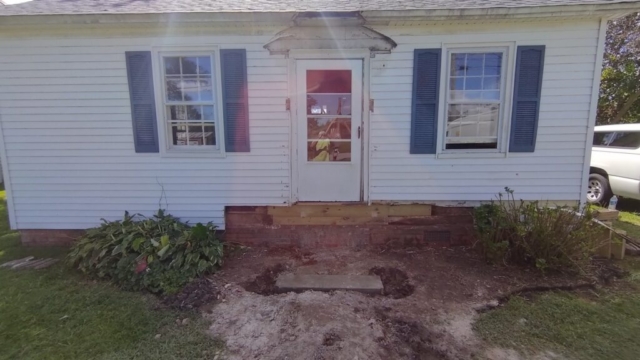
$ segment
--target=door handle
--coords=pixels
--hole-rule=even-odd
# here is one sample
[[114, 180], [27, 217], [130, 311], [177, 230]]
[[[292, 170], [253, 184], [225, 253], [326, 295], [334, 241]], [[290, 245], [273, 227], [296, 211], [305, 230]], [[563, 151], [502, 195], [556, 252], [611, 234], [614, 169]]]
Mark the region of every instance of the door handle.
[[361, 126], [358, 126], [357, 135], [358, 135], [358, 139], [360, 139], [361, 135]]

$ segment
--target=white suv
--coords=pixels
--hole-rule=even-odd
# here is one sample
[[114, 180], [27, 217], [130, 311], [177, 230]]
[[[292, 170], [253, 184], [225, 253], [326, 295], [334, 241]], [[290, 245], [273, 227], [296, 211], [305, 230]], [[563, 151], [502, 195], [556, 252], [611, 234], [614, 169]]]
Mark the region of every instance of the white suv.
[[595, 126], [587, 199], [591, 203], [607, 203], [613, 195], [636, 199], [640, 199], [640, 124], [622, 124], [618, 125]]

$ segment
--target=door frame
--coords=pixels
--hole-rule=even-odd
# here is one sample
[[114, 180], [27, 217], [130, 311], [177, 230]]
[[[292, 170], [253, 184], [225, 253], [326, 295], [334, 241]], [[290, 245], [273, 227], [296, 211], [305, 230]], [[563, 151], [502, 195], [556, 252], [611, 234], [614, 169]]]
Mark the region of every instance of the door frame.
[[297, 83], [297, 60], [339, 60], [343, 59], [362, 60], [363, 66], [362, 72], [363, 76], [362, 93], [362, 120], [361, 153], [360, 202], [370, 203], [369, 179], [370, 175], [369, 162], [370, 155], [369, 151], [370, 135], [370, 111], [369, 107], [370, 99], [370, 52], [367, 48], [360, 50], [291, 50], [288, 57], [288, 91], [290, 106], [290, 124], [291, 128], [290, 139], [290, 171], [291, 183], [290, 204], [299, 203], [298, 188], [299, 190], [298, 163], [299, 146], [298, 137], [298, 124]]

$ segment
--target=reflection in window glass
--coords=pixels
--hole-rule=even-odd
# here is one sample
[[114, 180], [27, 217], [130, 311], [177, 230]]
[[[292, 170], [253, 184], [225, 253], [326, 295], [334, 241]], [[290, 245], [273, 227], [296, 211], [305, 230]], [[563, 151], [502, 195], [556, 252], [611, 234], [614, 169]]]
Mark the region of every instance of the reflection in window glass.
[[611, 140], [614, 134], [613, 132], [595, 132], [594, 135], [593, 145], [596, 146], [607, 146], [608, 144]]
[[351, 162], [351, 141], [334, 141], [327, 139], [319, 139], [312, 141], [308, 141], [308, 161], [313, 162], [327, 162], [331, 161], [336, 162]]
[[308, 140], [324, 139], [325, 138], [332, 140], [347, 140], [351, 139], [351, 119], [337, 118], [308, 118], [307, 122]]
[[615, 134], [609, 142], [607, 146], [614, 147], [636, 149], [640, 147], [640, 132], [615, 132]]
[[351, 115], [351, 95], [348, 94], [332, 95], [307, 94], [307, 115]]
[[503, 101], [501, 80], [503, 63], [503, 53], [499, 52], [475, 53], [451, 53], [450, 60], [449, 86], [447, 100], [447, 119], [445, 149], [497, 148], [498, 131], [501, 103]]
[[307, 81], [307, 93], [316, 93], [351, 94], [351, 70], [307, 70], [306, 83]]
[[214, 109], [215, 101], [214, 82], [212, 72], [212, 56], [163, 56], [163, 82], [165, 86], [165, 118], [170, 129], [171, 143], [176, 146], [216, 146], [216, 118]]

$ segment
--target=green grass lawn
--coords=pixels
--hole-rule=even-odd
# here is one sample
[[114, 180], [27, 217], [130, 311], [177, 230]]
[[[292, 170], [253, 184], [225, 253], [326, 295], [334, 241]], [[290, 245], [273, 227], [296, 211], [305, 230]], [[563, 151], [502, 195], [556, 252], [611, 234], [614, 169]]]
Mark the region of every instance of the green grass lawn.
[[[615, 292], [599, 291], [598, 296], [582, 297], [562, 292], [548, 293], [530, 300], [519, 297], [512, 298], [503, 308], [483, 314], [474, 325], [476, 332], [484, 339], [495, 345], [516, 349], [525, 354], [535, 354], [549, 350], [566, 356], [573, 359], [604, 359], [634, 360], [639, 358], [640, 350], [640, 277], [640, 259], [628, 257], [624, 260], [617, 263], [630, 272], [628, 290]], [[629, 236], [640, 239], [640, 217], [638, 213], [640, 202], [625, 199], [619, 203], [620, 217], [613, 226], [627, 231]]]
[[[197, 314], [154, 309], [159, 304], [155, 297], [139, 293], [123, 292], [106, 283], [91, 281], [71, 271], [61, 263], [47, 269], [12, 271], [4, 268], [0, 269], [0, 359], [189, 359], [212, 358], [222, 348], [222, 344], [206, 335], [206, 325]], [[0, 191], [0, 263], [29, 255], [62, 257], [65, 251], [59, 248], [25, 248], [20, 245], [19, 234], [9, 230], [4, 191]], [[176, 325], [176, 318], [184, 319], [188, 317], [191, 321], [186, 325]], [[162, 335], [156, 340], [156, 334]]]

